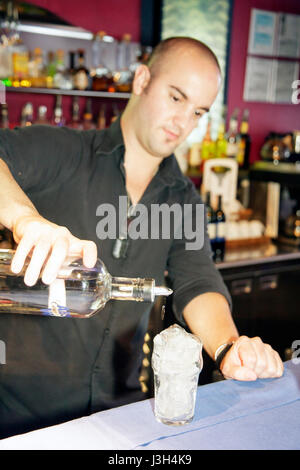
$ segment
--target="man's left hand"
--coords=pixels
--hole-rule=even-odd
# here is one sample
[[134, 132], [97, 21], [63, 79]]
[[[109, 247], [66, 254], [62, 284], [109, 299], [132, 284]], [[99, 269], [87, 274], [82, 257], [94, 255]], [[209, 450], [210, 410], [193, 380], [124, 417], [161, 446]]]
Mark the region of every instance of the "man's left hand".
[[246, 336], [241, 336], [236, 340], [223, 359], [220, 366], [220, 370], [225, 378], [246, 381], [256, 380], [258, 378], [269, 378], [282, 376], [283, 372], [283, 364], [279, 355], [269, 344], [264, 344], [259, 337], [250, 338]]

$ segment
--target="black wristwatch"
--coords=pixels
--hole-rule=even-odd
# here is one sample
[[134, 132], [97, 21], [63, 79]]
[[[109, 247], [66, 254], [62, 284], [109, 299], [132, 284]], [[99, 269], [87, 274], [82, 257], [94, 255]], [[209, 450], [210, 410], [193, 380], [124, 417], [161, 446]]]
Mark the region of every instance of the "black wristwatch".
[[221, 363], [225, 356], [228, 351], [229, 351], [233, 344], [233, 342], [229, 343], [226, 343], [219, 346], [215, 353], [215, 362], [218, 370], [220, 371], [220, 367]]

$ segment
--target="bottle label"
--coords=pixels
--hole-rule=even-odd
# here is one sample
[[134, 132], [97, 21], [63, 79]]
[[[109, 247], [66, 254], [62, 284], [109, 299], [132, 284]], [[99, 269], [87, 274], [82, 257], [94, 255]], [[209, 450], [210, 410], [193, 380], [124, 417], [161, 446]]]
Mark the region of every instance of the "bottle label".
[[87, 74], [83, 71], [79, 71], [75, 76], [74, 83], [75, 81], [75, 87], [81, 90], [86, 90], [84, 89], [88, 88], [88, 78]]
[[226, 238], [226, 223], [224, 222], [219, 222], [217, 225], [217, 238]]
[[227, 146], [226, 153], [228, 157], [235, 157], [237, 155], [238, 149], [238, 145], [235, 143], [233, 143], [227, 142]]
[[207, 225], [209, 238], [212, 240], [216, 238], [216, 224], [214, 223], [210, 223]]

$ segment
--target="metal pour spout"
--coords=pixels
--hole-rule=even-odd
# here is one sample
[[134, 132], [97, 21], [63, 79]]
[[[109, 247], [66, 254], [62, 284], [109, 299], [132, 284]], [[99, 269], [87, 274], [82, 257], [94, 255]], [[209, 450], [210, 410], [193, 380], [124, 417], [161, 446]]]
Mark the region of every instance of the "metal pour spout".
[[155, 286], [154, 289], [154, 295], [157, 296], [168, 296], [172, 294], [174, 292], [171, 289], [163, 286]]

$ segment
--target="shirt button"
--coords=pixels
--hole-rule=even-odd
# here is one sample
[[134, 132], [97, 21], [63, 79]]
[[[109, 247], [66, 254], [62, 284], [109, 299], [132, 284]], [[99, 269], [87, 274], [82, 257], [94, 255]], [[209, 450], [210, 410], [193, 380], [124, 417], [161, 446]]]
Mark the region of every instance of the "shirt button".
[[110, 333], [110, 329], [109, 328], [105, 328], [104, 333], [106, 336]]

